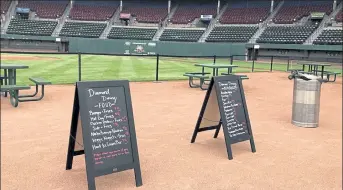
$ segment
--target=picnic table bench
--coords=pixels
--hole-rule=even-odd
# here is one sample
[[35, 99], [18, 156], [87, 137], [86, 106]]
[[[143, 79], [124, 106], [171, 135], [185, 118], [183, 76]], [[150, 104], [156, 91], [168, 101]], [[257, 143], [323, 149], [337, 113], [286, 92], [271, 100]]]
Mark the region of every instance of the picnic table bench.
[[12, 105], [12, 106], [16, 107], [18, 106], [19, 98], [19, 90], [27, 90], [31, 88], [30, 86], [24, 85], [1, 85], [0, 91], [3, 92], [9, 92], [10, 96], [10, 101]]
[[[340, 72], [328, 71], [324, 71], [323, 74], [325, 74], [327, 78], [327, 80], [326, 78], [327, 82], [335, 82], [336, 81], [337, 75], [342, 74]], [[330, 80], [330, 76], [333, 75], [334, 79], [332, 80]], [[317, 71], [320, 72], [322, 71]]]
[[[27, 98], [18, 100], [21, 102], [34, 101], [38, 101], [42, 99], [43, 99], [44, 95], [44, 86], [46, 85], [50, 85], [51, 83], [51, 82], [46, 80], [42, 78], [36, 78], [30, 77], [29, 80], [35, 83], [35, 93], [30, 95], [22, 95], [18, 97], [21, 98]], [[39, 90], [39, 84], [41, 87], [41, 93], [40, 97], [36, 98], [28, 98], [30, 97], [34, 97], [38, 94]]]
[[[207, 87], [204, 87], [205, 84], [206, 86], [205, 79], [209, 79], [209, 76], [206, 76], [211, 73], [195, 72], [189, 72], [182, 75], [185, 76], [189, 77], [189, 86], [192, 88], [196, 88], [200, 87], [203, 90], [207, 90]], [[200, 82], [200, 84], [198, 85], [194, 83], [194, 78], [199, 78]]]
[[[1, 85], [1, 91], [5, 92], [9, 92], [10, 96], [10, 101], [12, 105], [12, 106], [17, 107], [19, 103], [19, 102], [38, 101], [44, 98], [44, 86], [47, 85], [51, 84], [51, 82], [46, 80], [42, 78], [35, 78], [31, 77], [28, 79], [34, 83], [35, 83], [35, 92], [34, 94], [24, 95], [19, 95], [19, 90], [26, 90], [31, 88], [30, 86], [24, 85]], [[33, 98], [38, 94], [39, 90], [39, 86], [41, 86], [41, 93], [40, 97], [36, 98]]]

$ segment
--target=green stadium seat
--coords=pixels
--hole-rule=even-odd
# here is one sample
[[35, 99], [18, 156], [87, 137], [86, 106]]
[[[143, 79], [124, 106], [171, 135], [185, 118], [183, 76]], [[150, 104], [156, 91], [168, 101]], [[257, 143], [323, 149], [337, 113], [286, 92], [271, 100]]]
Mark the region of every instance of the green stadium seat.
[[342, 28], [336, 28], [334, 29], [327, 29], [323, 30], [321, 34], [314, 40], [313, 44], [320, 45], [342, 45], [343, 43], [343, 32]]
[[248, 42], [256, 32], [257, 32], [258, 28], [257, 26], [216, 26], [211, 32], [205, 41], [208, 42]]
[[316, 30], [317, 26], [313, 25], [308, 25], [294, 26], [285, 25], [281, 26], [269, 26], [267, 27], [256, 41], [258, 43], [265, 43], [284, 44], [303, 44], [310, 35]]
[[66, 22], [63, 27], [59, 35], [62, 36], [71, 37], [75, 37], [94, 38], [99, 38], [102, 33], [106, 27], [107, 26], [106, 23], [88, 22]]
[[159, 40], [162, 41], [178, 41], [193, 42], [197, 42], [200, 38], [204, 32], [205, 30], [187, 29], [165, 29], [161, 36]]
[[112, 39], [125, 39], [144, 40], [152, 40], [154, 36], [157, 31], [157, 28], [136, 28], [118, 27], [112, 27], [109, 34], [107, 38]]
[[14, 34], [25, 35], [44, 36], [51, 36], [53, 32], [57, 25], [57, 21], [45, 21], [37, 20], [17, 19], [12, 19], [9, 25], [7, 30], [7, 34]]

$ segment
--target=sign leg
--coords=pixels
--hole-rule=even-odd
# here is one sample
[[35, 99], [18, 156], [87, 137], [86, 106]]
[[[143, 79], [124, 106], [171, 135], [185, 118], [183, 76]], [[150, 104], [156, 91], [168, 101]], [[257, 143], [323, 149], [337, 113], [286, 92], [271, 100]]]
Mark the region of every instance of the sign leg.
[[73, 164], [74, 151], [75, 141], [71, 136], [70, 134], [69, 140], [69, 144], [67, 156], [66, 166], [66, 170], [68, 170], [72, 169], [72, 162]]
[[227, 144], [227, 151], [229, 160], [232, 160], [233, 159], [232, 152], [231, 145]]
[[217, 138], [220, 131], [221, 126], [221, 122], [220, 122], [217, 127], [216, 131], [214, 135], [214, 138]]
[[196, 127], [194, 131], [192, 136], [191, 143], [194, 143], [198, 132], [198, 127]]
[[87, 174], [88, 188], [88, 190], [96, 190], [95, 179], [95, 177], [91, 176], [88, 174]]
[[251, 137], [250, 140], [251, 150], [252, 152], [256, 152], [256, 150], [253, 137]]
[[136, 187], [142, 186], [142, 182], [141, 171], [139, 167], [136, 167], [134, 170], [135, 175]]

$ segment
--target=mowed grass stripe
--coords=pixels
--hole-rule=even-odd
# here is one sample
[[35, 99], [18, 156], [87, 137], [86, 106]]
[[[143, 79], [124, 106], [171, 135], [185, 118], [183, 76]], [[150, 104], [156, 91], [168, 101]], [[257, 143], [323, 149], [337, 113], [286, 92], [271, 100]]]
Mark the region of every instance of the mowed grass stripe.
[[136, 75], [134, 76], [132, 80], [137, 81], [150, 81], [155, 80], [156, 70], [156, 60], [148, 59], [147, 58], [149, 57], [137, 57], [137, 59], [135, 59], [132, 61], [131, 62]]
[[[82, 80], [113, 80], [126, 79], [132, 81], [148, 81], [155, 80], [156, 68], [156, 58], [151, 57], [115, 56], [87, 55], [82, 55]], [[25, 58], [16, 60], [5, 60], [2, 58], [4, 54], [1, 53], [2, 63], [12, 64], [21, 64], [28, 65], [30, 69], [20, 69], [16, 71], [18, 75], [17, 80], [17, 84], [31, 84], [28, 77], [43, 77], [55, 84], [60, 84], [73, 83], [78, 80], [78, 55], [58, 55], [48, 54], [44, 55], [36, 54], [32, 55], [26, 54], [6, 54], [10, 56], [25, 56]], [[202, 67], [195, 67], [194, 64], [199, 63], [213, 63], [213, 59], [209, 58], [186, 58], [164, 57], [160, 57], [159, 64], [159, 80], [167, 80], [188, 79], [182, 76], [185, 72], [200, 72]], [[252, 61], [247, 62], [234, 59], [233, 64], [239, 66], [239, 68], [234, 68], [233, 73], [247, 72], [251, 72]], [[255, 61], [255, 71], [263, 70], [268, 72], [270, 68], [270, 62]], [[285, 64], [276, 61], [273, 65], [273, 70], [286, 71], [287, 65], [285, 60]], [[331, 67], [326, 67], [325, 70], [341, 72], [342, 66], [336, 65]], [[230, 64], [229, 58], [215, 60], [217, 64]], [[290, 68], [302, 68], [295, 61], [291, 61]], [[218, 73], [226, 72], [226, 69], [220, 69]], [[212, 69], [207, 69], [204, 71], [212, 73]], [[30, 60], [26, 57], [34, 58], [36, 60]]]

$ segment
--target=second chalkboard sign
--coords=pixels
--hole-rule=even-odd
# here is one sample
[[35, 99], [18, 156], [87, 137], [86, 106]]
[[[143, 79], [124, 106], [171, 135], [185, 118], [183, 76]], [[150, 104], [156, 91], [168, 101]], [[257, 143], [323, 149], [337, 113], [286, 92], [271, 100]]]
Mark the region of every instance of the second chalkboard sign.
[[233, 159], [231, 147], [231, 144], [237, 143], [243, 141], [250, 140], [252, 152], [256, 152], [251, 128], [250, 121], [247, 109], [242, 82], [239, 76], [230, 75], [226, 76], [213, 77], [211, 81], [203, 103], [195, 129], [192, 138], [191, 143], [194, 143], [198, 132], [210, 130], [216, 130], [213, 138], [217, 138], [219, 132], [222, 125], [229, 159]]
[[73, 112], [70, 135], [66, 170], [72, 169], [73, 156], [85, 154], [88, 185], [89, 190], [95, 190], [95, 177], [109, 174], [129, 169], [134, 169], [136, 180], [136, 186], [141, 186], [142, 182], [134, 123], [132, 107], [128, 81], [96, 81], [92, 82], [77, 82], [75, 92]]

